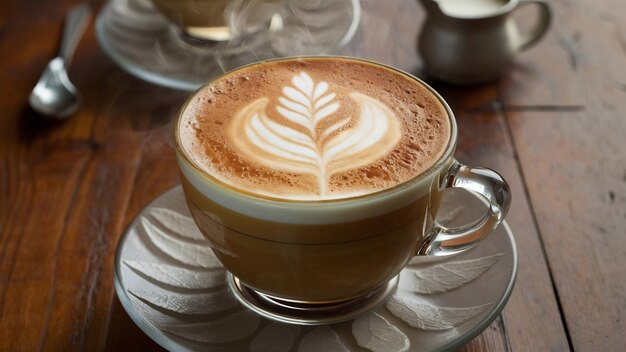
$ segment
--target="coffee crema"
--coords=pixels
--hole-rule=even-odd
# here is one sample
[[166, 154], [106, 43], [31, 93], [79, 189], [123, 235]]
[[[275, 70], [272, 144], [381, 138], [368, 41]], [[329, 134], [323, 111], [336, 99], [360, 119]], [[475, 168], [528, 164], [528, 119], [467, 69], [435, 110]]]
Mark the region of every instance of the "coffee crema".
[[251, 65], [227, 74], [204, 86], [183, 109], [178, 128], [182, 149], [197, 166], [219, 181], [245, 193], [263, 197], [290, 200], [324, 200], [348, 198], [385, 190], [415, 178], [437, 162], [446, 149], [450, 138], [450, 121], [446, 109], [432, 92], [410, 77], [395, 70], [361, 61], [332, 58], [309, 58], [280, 60]]

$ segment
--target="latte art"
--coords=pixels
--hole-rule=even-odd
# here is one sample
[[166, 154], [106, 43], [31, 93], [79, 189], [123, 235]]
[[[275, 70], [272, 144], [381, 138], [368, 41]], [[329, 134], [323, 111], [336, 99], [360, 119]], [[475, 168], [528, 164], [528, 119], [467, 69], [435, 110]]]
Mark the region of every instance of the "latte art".
[[336, 100], [336, 93], [328, 92], [329, 86], [327, 82], [315, 83], [307, 73], [302, 72], [292, 79], [293, 87], [284, 87], [279, 102], [275, 109], [284, 118], [302, 127], [306, 132], [302, 132], [269, 118], [265, 112], [270, 104], [269, 98], [261, 98], [252, 102], [236, 114], [230, 126], [229, 135], [233, 144], [251, 160], [277, 170], [288, 172], [313, 174], [318, 178], [320, 196], [326, 196], [328, 192], [328, 177], [337, 172], [354, 169], [372, 162], [390, 152], [400, 140], [401, 134], [400, 124], [392, 111], [379, 101], [361, 93], [353, 92], [347, 95], [360, 107], [360, 116], [342, 116], [324, 129], [319, 128], [320, 123], [338, 111], [339, 104]]
[[343, 199], [385, 190], [413, 179], [435, 164], [444, 152], [450, 138], [450, 122], [446, 109], [432, 92], [411, 77], [386, 67], [348, 59], [328, 58], [308, 58], [271, 61], [248, 66], [224, 75], [199, 90], [183, 109], [178, 124], [178, 133], [182, 150], [192, 163], [217, 182], [239, 192], [262, 198], [308, 201]]

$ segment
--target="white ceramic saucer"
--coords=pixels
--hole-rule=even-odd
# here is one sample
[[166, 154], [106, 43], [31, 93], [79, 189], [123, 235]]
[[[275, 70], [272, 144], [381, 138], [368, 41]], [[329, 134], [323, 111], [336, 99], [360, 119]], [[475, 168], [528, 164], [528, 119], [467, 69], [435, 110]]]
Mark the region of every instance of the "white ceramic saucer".
[[[129, 226], [119, 243], [115, 262], [115, 284], [118, 297], [133, 321], [151, 338], [166, 349], [180, 351], [372, 351], [379, 352], [452, 350], [468, 342], [490, 325], [504, 307], [512, 291], [517, 269], [517, 252], [512, 234], [506, 222], [476, 247], [465, 253], [435, 262], [414, 259], [399, 275], [399, 282], [387, 302], [372, 311], [344, 323], [315, 326], [300, 326], [274, 322], [258, 315], [239, 303], [226, 284], [226, 273], [191, 219], [180, 185], [163, 194], [148, 205]], [[441, 221], [449, 225], [457, 225], [475, 218], [482, 209], [481, 202], [476, 197], [464, 191], [445, 196], [440, 213], [448, 215]]]
[[225, 50], [209, 51], [198, 50], [182, 43], [176, 36], [170, 24], [153, 6], [150, 0], [110, 0], [99, 14], [96, 24], [97, 39], [106, 54], [121, 67], [130, 73], [151, 83], [177, 89], [194, 90], [215, 76], [243, 65], [265, 59], [290, 56], [332, 54], [345, 46], [353, 37], [359, 24], [361, 10], [359, 0], [335, 0], [331, 1], [287, 0], [280, 11], [280, 26], [268, 30], [243, 43], [234, 44]]

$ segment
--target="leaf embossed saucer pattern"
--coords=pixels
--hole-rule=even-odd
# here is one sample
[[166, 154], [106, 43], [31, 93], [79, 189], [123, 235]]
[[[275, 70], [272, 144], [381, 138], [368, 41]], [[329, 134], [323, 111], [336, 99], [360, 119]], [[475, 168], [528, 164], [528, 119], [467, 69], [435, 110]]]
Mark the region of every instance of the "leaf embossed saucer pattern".
[[[201, 236], [190, 216], [180, 187], [175, 187], [148, 205], [131, 224], [120, 242], [116, 258], [116, 290], [122, 304], [135, 323], [156, 342], [169, 350], [262, 351], [373, 351], [446, 350], [458, 347], [472, 338], [489, 325], [505, 305], [512, 290], [517, 267], [516, 249], [511, 233], [506, 224], [471, 251], [440, 262], [412, 262], [400, 273], [398, 286], [387, 303], [351, 321], [314, 327], [284, 324], [261, 317], [239, 304], [226, 284], [226, 272]], [[459, 217], [476, 218], [464, 211], [457, 211]]]

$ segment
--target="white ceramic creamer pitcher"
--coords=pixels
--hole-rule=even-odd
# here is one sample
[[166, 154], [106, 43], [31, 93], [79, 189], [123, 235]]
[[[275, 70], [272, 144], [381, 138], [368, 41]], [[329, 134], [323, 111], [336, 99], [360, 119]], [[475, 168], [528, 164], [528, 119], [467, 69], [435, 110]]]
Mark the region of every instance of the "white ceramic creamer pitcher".
[[[435, 77], [452, 83], [469, 84], [493, 80], [506, 71], [515, 55], [537, 43], [548, 30], [551, 20], [551, 10], [546, 0], [419, 0], [427, 11], [427, 17], [419, 37], [418, 47], [428, 73]], [[520, 33], [517, 24], [511, 15], [515, 9], [531, 4], [539, 5], [539, 20], [534, 29], [527, 33]]]

